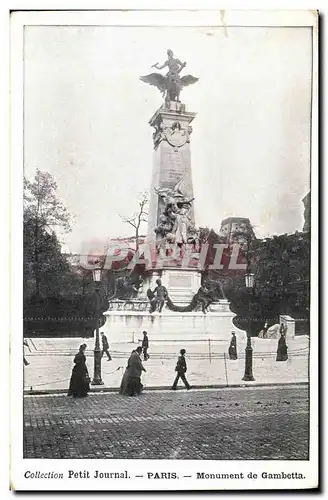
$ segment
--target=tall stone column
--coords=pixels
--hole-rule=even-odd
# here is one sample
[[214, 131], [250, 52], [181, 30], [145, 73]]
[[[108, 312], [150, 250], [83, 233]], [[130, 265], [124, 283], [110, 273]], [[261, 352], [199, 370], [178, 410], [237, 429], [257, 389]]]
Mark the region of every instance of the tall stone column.
[[[154, 230], [158, 224], [159, 218], [165, 207], [163, 201], [154, 190], [160, 188], [168, 188], [173, 189], [176, 187], [189, 198], [193, 198], [193, 190], [191, 170], [190, 137], [192, 130], [190, 124], [196, 115], [195, 113], [187, 112], [184, 104], [171, 100], [168, 106], [163, 105], [158, 109], [148, 123], [155, 129], [153, 134], [154, 148], [154, 154], [152, 178], [151, 184], [149, 206], [148, 238], [151, 243], [155, 243], [156, 237]], [[192, 206], [189, 216], [194, 223], [194, 210]]]
[[[197, 114], [186, 111], [185, 104], [174, 101], [170, 101], [159, 108], [148, 123], [155, 129], [153, 134], [154, 150], [153, 168], [149, 202], [148, 242], [155, 248], [157, 236], [154, 230], [159, 224], [159, 218], [166, 208], [165, 197], [159, 195], [156, 191], [168, 189], [171, 193], [181, 195], [181, 199], [190, 200], [191, 206], [188, 215], [191, 225], [195, 225], [193, 202], [193, 189], [191, 167], [190, 137], [192, 130], [190, 124]], [[150, 280], [150, 287], [156, 287], [156, 279], [160, 276], [163, 284], [167, 289], [172, 300], [179, 304], [188, 303], [199, 288], [201, 281], [201, 275], [200, 271], [181, 261], [173, 259], [171, 263], [160, 266], [161, 260], [156, 263], [157, 274], [152, 273]]]

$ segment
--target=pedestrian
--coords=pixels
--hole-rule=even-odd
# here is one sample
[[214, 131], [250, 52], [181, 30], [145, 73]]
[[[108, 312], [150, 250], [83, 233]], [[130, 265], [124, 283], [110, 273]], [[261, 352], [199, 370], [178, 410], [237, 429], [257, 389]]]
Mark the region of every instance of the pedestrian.
[[187, 366], [185, 357], [186, 351], [185, 349], [181, 349], [180, 352], [175, 370], [177, 373], [176, 377], [172, 386], [171, 390], [176, 390], [179, 379], [180, 377], [183, 382], [185, 386], [188, 390], [192, 388], [191, 387], [188, 382], [186, 378], [185, 374], [187, 370]]
[[230, 360], [236, 360], [237, 358], [237, 343], [236, 336], [234, 331], [232, 331], [232, 336], [229, 347], [228, 352]]
[[263, 338], [266, 338], [267, 337], [267, 333], [269, 326], [268, 328], [268, 324], [266, 321], [263, 329]]
[[76, 355], [74, 359], [75, 366], [73, 367], [67, 396], [79, 397], [83, 397], [87, 396], [90, 389], [90, 379], [86, 363], [85, 351], [87, 347], [86, 343], [79, 346], [79, 351]]
[[284, 361], [288, 360], [288, 355], [287, 350], [288, 348], [286, 344], [285, 331], [285, 329], [282, 329], [280, 338], [278, 342], [278, 346], [277, 351], [276, 361]]
[[284, 334], [286, 337], [287, 330], [287, 326], [283, 323], [281, 323], [279, 332], [281, 333], [279, 334]]
[[[25, 366], [28, 366], [30, 364], [25, 357], [25, 355], [23, 355], [23, 362]], [[29, 347], [27, 342], [24, 338], [23, 342], [23, 346]]]
[[142, 371], [146, 372], [146, 370], [143, 366], [141, 361], [140, 356], [142, 352], [142, 348], [140, 345], [136, 350], [132, 351], [131, 355], [128, 361], [127, 367], [123, 376], [120, 389], [120, 394], [130, 396], [136, 396], [140, 394], [142, 390], [143, 386], [141, 382], [141, 377]]
[[104, 353], [106, 353], [108, 362], [109, 361], [111, 361], [111, 356], [109, 352], [109, 346], [108, 341], [106, 335], [102, 332], [101, 331], [102, 349], [102, 353], [101, 357], [103, 357]]
[[148, 351], [149, 345], [149, 341], [148, 336], [146, 331], [143, 331], [143, 335], [142, 346], [141, 345], [143, 353], [144, 361], [147, 361], [149, 358]]

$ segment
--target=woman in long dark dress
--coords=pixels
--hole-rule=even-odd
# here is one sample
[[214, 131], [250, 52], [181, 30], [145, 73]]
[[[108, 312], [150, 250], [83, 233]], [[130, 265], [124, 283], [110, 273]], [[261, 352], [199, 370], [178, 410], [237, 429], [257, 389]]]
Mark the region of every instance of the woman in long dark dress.
[[127, 367], [121, 381], [120, 392], [121, 395], [130, 396], [135, 396], [140, 394], [142, 390], [143, 386], [140, 379], [142, 371], [146, 371], [141, 362], [140, 355], [142, 351], [142, 347], [140, 345], [136, 350], [132, 351], [131, 355], [128, 361]]
[[232, 332], [232, 336], [230, 344], [228, 351], [229, 357], [232, 360], [236, 360], [237, 358], [237, 344], [236, 339], [235, 332]]
[[75, 366], [73, 368], [68, 392], [68, 396], [79, 397], [83, 397], [87, 396], [90, 389], [89, 384], [90, 380], [87, 367], [86, 366], [86, 358], [85, 356], [86, 344], [82, 344], [79, 349], [79, 351], [76, 355], [74, 359]]
[[288, 348], [286, 344], [285, 333], [281, 333], [281, 336], [278, 342], [278, 347], [277, 352], [276, 361], [286, 361], [288, 358], [287, 350]]

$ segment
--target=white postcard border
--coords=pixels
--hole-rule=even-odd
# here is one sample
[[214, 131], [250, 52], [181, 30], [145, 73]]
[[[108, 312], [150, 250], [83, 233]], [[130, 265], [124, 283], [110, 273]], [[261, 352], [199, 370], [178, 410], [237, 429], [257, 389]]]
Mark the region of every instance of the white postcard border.
[[[187, 12], [137, 12], [27, 12], [14, 14], [11, 31], [11, 91], [12, 95], [11, 152], [11, 210], [12, 222], [11, 245], [12, 258], [11, 263], [12, 282], [11, 293], [11, 360], [10, 364], [11, 378], [11, 483], [13, 490], [178, 490], [267, 489], [287, 489], [316, 487], [318, 479], [318, 427], [318, 337], [314, 334], [311, 339], [310, 372], [311, 423], [310, 428], [310, 461], [215, 461], [159, 460], [37, 460], [23, 459], [23, 427], [22, 423], [23, 407], [22, 328], [22, 274], [22, 236], [23, 140], [23, 93], [22, 89], [23, 75], [23, 24], [86, 24], [90, 25], [117, 24], [133, 24], [144, 25], [148, 23], [161, 25], [172, 24], [176, 26], [222, 25], [221, 11]], [[311, 188], [312, 243], [311, 268], [311, 331], [318, 332], [318, 260], [317, 256], [318, 240], [317, 208], [318, 198], [318, 152], [317, 148], [318, 130], [318, 99], [317, 95], [318, 47], [317, 16], [315, 12], [306, 11], [244, 12], [225, 12], [224, 22], [228, 25], [256, 25], [277, 26], [282, 25], [313, 26], [313, 90], [312, 113]], [[131, 479], [94, 480], [90, 479], [68, 479], [67, 474], [68, 469], [77, 470], [89, 470], [91, 477], [95, 470], [113, 472], [129, 471]], [[196, 474], [202, 472], [219, 474], [244, 473], [245, 480], [224, 480], [196, 479]], [[55, 472], [66, 474], [64, 480], [48, 479], [31, 479], [23, 477], [26, 471]], [[166, 479], [160, 480], [131, 477], [145, 472], [177, 472], [182, 479]], [[266, 471], [272, 474], [300, 472], [307, 478], [300, 480], [290, 479], [278, 480], [261, 478], [261, 474]], [[251, 472], [258, 475], [257, 480], [246, 477]], [[190, 474], [193, 478], [182, 478]]]

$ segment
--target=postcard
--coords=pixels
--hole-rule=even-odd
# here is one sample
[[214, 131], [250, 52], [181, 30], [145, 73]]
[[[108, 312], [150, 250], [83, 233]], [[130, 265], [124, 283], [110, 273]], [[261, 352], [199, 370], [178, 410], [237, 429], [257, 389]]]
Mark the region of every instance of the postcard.
[[108, 10], [19, 10], [11, 12], [11, 248], [12, 256], [10, 481], [14, 491], [117, 491], [302, 490], [318, 487], [318, 143], [318, 11], [253, 10], [121, 9]]

